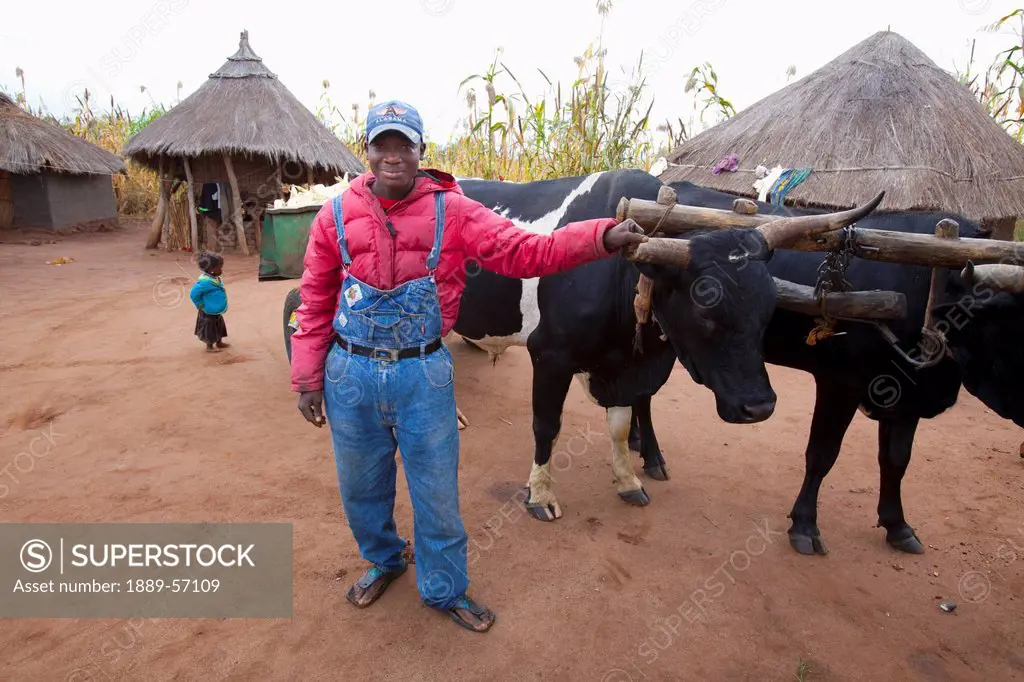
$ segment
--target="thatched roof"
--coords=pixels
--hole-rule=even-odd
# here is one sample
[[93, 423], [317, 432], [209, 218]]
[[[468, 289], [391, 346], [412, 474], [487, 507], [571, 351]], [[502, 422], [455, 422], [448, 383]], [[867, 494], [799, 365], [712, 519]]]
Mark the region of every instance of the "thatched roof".
[[123, 161], [117, 156], [65, 130], [56, 124], [32, 115], [21, 108], [6, 94], [0, 93], [0, 171], [21, 175], [38, 173], [44, 170], [69, 174], [92, 174], [111, 175], [125, 170]]
[[[705, 187], [754, 197], [755, 167], [813, 168], [813, 172], [786, 197], [792, 204], [824, 208], [850, 207], [869, 199], [882, 189], [887, 193], [878, 210], [943, 210], [956, 212], [972, 220], [997, 219], [1024, 215], [1024, 147], [1008, 135], [965, 87], [899, 34], [885, 31], [876, 33], [816, 71], [774, 93], [683, 144], [667, 158], [671, 166], [659, 178], [666, 182], [686, 180]], [[731, 153], [738, 154], [740, 164], [737, 172], [710, 173], [717, 162]]]
[[247, 31], [243, 31], [237, 51], [196, 91], [169, 111], [157, 118], [129, 140], [122, 151], [134, 160], [156, 169], [159, 155], [196, 157], [204, 154], [259, 155], [283, 161], [297, 161], [307, 166], [339, 173], [360, 173], [366, 170], [359, 159], [308, 110], [262, 62], [249, 45]]

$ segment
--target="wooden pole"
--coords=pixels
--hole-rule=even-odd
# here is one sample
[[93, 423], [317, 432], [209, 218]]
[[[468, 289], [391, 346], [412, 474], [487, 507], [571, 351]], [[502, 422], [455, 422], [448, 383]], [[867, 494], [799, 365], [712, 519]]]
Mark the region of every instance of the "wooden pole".
[[814, 288], [773, 277], [778, 295], [777, 308], [817, 316], [825, 314], [831, 317], [842, 318], [873, 319], [901, 319], [906, 317], [906, 296], [900, 292], [884, 291], [858, 291], [829, 293], [824, 296], [824, 309], [821, 299], [815, 297]]
[[242, 221], [242, 202], [238, 184], [230, 156], [224, 152], [223, 157], [228, 175], [232, 197], [232, 214], [237, 230], [239, 245], [244, 255], [248, 256], [250, 255]]
[[[924, 328], [933, 329], [934, 318], [932, 310], [945, 288], [948, 269], [944, 267], [935, 267], [932, 271], [931, 284], [925, 312]], [[942, 219], [936, 225], [935, 234], [938, 239], [955, 240], [959, 238], [959, 224], [952, 219]]]
[[676, 266], [685, 268], [689, 262], [690, 256], [690, 245], [688, 240], [652, 237], [648, 241], [622, 253], [626, 258], [633, 261], [660, 264], [669, 263]]
[[[970, 261], [976, 264], [1002, 264], [1024, 266], [1024, 242], [1012, 242], [974, 238], [942, 239], [930, 234], [910, 234], [871, 229], [855, 228], [855, 256], [868, 260], [933, 267], [962, 268]], [[804, 252], [825, 252], [839, 247], [842, 237], [840, 229], [817, 236], [803, 238], [780, 248]], [[648, 242], [637, 247], [639, 252], [645, 255], [677, 252], [684, 249], [683, 244], [672, 244], [679, 239], [651, 237]]]
[[[618, 204], [616, 218], [621, 221], [630, 217], [647, 231], [660, 224], [659, 231], [668, 234], [678, 234], [701, 229], [755, 228], [780, 216], [750, 215], [735, 210], [731, 211], [679, 204], [667, 205], [656, 201], [622, 198]], [[659, 198], [663, 198], [661, 190], [659, 190]]]
[[[856, 256], [869, 260], [935, 267], [962, 268], [970, 261], [979, 264], [999, 263], [1024, 265], [1024, 243], [974, 238], [946, 239], [927, 234], [911, 234], [856, 228]], [[841, 236], [838, 230], [815, 238], [801, 240], [784, 248], [800, 251], [827, 251], [839, 245]]]
[[[964, 267], [969, 259], [976, 264], [1008, 262], [1024, 266], [1024, 246], [1019, 242], [973, 238], [947, 238], [935, 235], [908, 234], [881, 230], [856, 228], [858, 256], [865, 259], [937, 267]], [[757, 207], [747, 200], [738, 199], [731, 210], [715, 209], [678, 204], [670, 208], [656, 201], [624, 198], [620, 201], [617, 212], [617, 219], [631, 218], [647, 231], [659, 224], [659, 232], [671, 235], [684, 235], [691, 231], [739, 228], [755, 228], [783, 217], [750, 212]], [[784, 248], [800, 251], [827, 251], [837, 246], [841, 238], [840, 231], [836, 231], [815, 237], [803, 239]]]
[[184, 169], [186, 174], [189, 211], [190, 215], [191, 237], [190, 247], [195, 253], [198, 249], [198, 223], [196, 215], [196, 211], [194, 195], [194, 182], [189, 160], [187, 156], [183, 158]]
[[218, 251], [222, 250], [227, 244], [228, 233], [232, 228], [233, 224], [232, 207], [230, 192], [230, 186], [222, 182], [218, 182], [219, 204], [221, 218], [220, 225], [217, 226], [218, 246]]
[[173, 176], [173, 158], [168, 159], [168, 167], [162, 184], [166, 186], [166, 190], [165, 209], [163, 215], [161, 234], [162, 246], [165, 251], [170, 251], [170, 229], [172, 190], [169, 183], [169, 178]]
[[158, 203], [146, 244], [146, 249], [154, 249], [159, 245], [161, 237], [164, 214], [167, 208], [167, 202], [165, 196], [164, 157], [160, 155], [158, 161]]

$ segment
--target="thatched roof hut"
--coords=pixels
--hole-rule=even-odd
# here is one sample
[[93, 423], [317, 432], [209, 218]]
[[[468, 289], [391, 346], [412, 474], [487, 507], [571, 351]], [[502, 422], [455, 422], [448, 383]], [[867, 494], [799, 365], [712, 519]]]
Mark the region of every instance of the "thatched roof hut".
[[[755, 103], [728, 120], [705, 131], [678, 147], [667, 159], [670, 165], [659, 179], [668, 182], [686, 180], [698, 185], [755, 198], [756, 166], [814, 170], [785, 197], [794, 205], [828, 209], [852, 207], [885, 189], [886, 195], [878, 210], [942, 210], [956, 212], [1000, 233], [1024, 212], [1024, 147], [1007, 134], [966, 88], [902, 36], [883, 30], [864, 40], [814, 72]], [[711, 174], [717, 162], [733, 153], [739, 157], [738, 170]]]
[[[281, 183], [334, 183], [336, 176], [361, 173], [366, 169], [361, 161], [296, 98], [250, 47], [247, 31], [242, 30], [238, 50], [192, 94], [130, 139], [123, 151], [127, 157], [156, 171], [166, 178], [165, 187], [172, 178], [194, 185], [217, 182], [222, 184], [221, 214], [226, 218], [244, 202], [257, 226], [262, 208], [281, 195]], [[224, 210], [227, 189], [231, 189], [232, 207]], [[241, 242], [242, 250], [248, 253], [247, 244]], [[220, 235], [231, 237], [231, 229]]]
[[68, 132], [56, 124], [34, 116], [21, 108], [7, 95], [0, 93], [0, 228], [17, 227], [37, 227], [55, 229], [100, 221], [116, 222], [117, 212], [111, 175], [125, 171], [124, 162], [117, 156]]

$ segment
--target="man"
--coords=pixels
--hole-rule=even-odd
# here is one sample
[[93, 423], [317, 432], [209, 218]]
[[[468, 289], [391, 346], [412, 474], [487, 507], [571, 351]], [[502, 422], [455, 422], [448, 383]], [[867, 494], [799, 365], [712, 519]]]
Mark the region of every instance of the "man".
[[526, 231], [465, 196], [451, 174], [419, 167], [425, 151], [421, 116], [411, 105], [395, 100], [374, 107], [367, 117], [365, 147], [371, 170], [355, 179], [342, 195], [324, 205], [311, 224], [300, 289], [299, 330], [292, 338], [292, 390], [300, 393], [298, 409], [308, 421], [321, 427], [324, 406], [331, 436], [343, 508], [361, 554], [372, 565], [347, 593], [348, 600], [358, 607], [370, 606], [407, 567], [393, 515], [396, 479], [396, 447], [400, 450], [414, 512], [414, 548], [418, 589], [423, 603], [448, 614], [457, 624], [479, 633], [491, 628], [495, 613], [467, 597], [467, 535], [460, 515], [457, 484], [459, 445], [451, 355], [442, 340], [455, 323], [470, 260], [508, 277], [533, 278], [576, 267], [647, 240], [635, 223], [604, 219], [572, 223], [548, 236]]

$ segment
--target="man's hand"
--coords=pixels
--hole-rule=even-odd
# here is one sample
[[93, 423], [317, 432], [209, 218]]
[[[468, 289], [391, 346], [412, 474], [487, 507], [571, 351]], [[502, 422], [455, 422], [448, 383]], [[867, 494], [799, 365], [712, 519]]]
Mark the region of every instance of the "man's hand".
[[644, 235], [642, 230], [637, 223], [631, 219], [626, 219], [605, 232], [603, 239], [604, 247], [610, 252], [614, 252], [623, 247], [634, 247], [640, 244], [648, 241], [648, 237]]
[[305, 419], [317, 427], [322, 427], [325, 422], [322, 411], [323, 393], [321, 390], [300, 393], [298, 404], [298, 409]]

